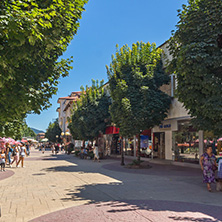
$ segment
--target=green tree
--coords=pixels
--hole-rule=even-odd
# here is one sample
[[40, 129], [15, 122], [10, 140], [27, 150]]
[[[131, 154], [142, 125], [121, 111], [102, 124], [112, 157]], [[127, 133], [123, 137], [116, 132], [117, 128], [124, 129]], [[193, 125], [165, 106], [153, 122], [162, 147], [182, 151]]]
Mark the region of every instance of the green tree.
[[59, 142], [61, 133], [62, 132], [59, 126], [58, 119], [58, 118], [52, 123], [50, 122], [45, 134], [45, 137], [48, 138], [49, 141], [52, 142]]
[[27, 127], [29, 126], [25, 123], [22, 134], [23, 137], [31, 137], [36, 138], [36, 133], [29, 127]]
[[83, 7], [87, 0], [79, 0], [77, 1], [69, 0], [5, 0], [0, 2], [0, 43], [0, 93], [1, 97], [0, 106], [0, 125], [24, 118], [28, 112], [40, 113], [40, 111], [47, 108], [51, 105], [49, 99], [52, 95], [56, 93], [59, 78], [67, 76], [69, 71], [72, 67], [70, 66], [72, 59], [59, 59], [76, 33], [79, 26], [79, 20], [84, 9]]
[[222, 126], [221, 122], [222, 116], [222, 101], [221, 97], [222, 91], [222, 27], [222, 0], [190, 0], [187, 5], [183, 5], [183, 9], [178, 12], [179, 21], [176, 27], [176, 30], [169, 42], [169, 48], [173, 58], [168, 69], [177, 74], [178, 86], [177, 94], [180, 101], [184, 103], [185, 108], [189, 110], [189, 112], [193, 118], [193, 123], [197, 129], [212, 131], [217, 134], [222, 133]]
[[21, 141], [22, 137], [36, 137], [36, 135], [33, 130], [30, 129], [24, 120], [13, 120], [15, 121], [5, 123], [5, 124], [0, 126], [0, 136], [3, 137], [9, 137], [13, 138], [17, 140], [20, 139]]
[[90, 87], [86, 86], [86, 88], [81, 87], [82, 93], [79, 101], [77, 101], [74, 105], [73, 113], [69, 127], [72, 134], [73, 138], [77, 139], [86, 140], [92, 140], [99, 136], [100, 132], [104, 133], [107, 125], [110, 124], [110, 120], [109, 107], [111, 103], [111, 100], [107, 93], [106, 86], [103, 87], [104, 81], [99, 82], [99, 81], [92, 80], [92, 86]]
[[167, 111], [169, 108], [171, 102], [170, 98], [167, 94], [160, 90], [161, 85], [169, 83], [169, 76], [165, 74], [161, 60], [161, 49], [156, 48], [156, 44], [137, 42], [137, 44], [133, 44], [132, 49], [126, 45], [119, 49], [117, 48], [116, 54], [112, 58], [112, 62], [109, 68], [107, 65], [107, 71], [109, 80], [109, 84], [112, 100], [112, 104], [110, 109], [112, 120], [120, 130], [120, 136], [128, 136], [137, 135], [139, 136], [138, 147], [138, 161], [140, 161], [140, 134], [142, 130], [151, 128], [161, 123], [167, 115]]

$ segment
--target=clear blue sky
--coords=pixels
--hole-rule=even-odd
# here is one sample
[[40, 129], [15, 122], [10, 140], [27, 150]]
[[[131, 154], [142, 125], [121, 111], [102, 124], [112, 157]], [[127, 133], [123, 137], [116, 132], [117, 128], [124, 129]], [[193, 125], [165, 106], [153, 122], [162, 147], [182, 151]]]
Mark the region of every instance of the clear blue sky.
[[57, 99], [68, 95], [73, 91], [79, 91], [81, 85], [91, 85], [91, 79], [107, 80], [107, 77], [105, 65], [111, 63], [111, 55], [115, 53], [115, 47], [118, 43], [120, 47], [126, 44], [131, 45], [137, 41], [150, 42], [155, 42], [157, 46], [165, 42], [171, 35], [171, 30], [174, 30], [178, 20], [177, 13], [177, 9], [181, 9], [182, 4], [186, 4], [188, 0], [90, 0], [85, 7], [86, 11], [82, 15], [80, 22], [80, 27], [77, 34], [74, 38], [62, 58], [74, 57], [73, 68], [70, 72], [69, 77], [61, 79], [58, 88], [58, 93], [52, 97], [50, 101], [53, 105], [48, 110], [44, 111], [39, 115], [30, 114], [27, 118], [27, 122], [29, 126], [45, 131], [49, 123], [59, 116], [55, 109], [58, 108]]

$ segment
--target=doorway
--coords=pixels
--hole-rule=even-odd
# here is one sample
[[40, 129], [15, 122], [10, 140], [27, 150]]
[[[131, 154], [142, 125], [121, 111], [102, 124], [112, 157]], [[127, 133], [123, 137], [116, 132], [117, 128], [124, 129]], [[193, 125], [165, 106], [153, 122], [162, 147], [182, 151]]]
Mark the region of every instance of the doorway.
[[156, 158], [161, 159], [165, 159], [165, 133], [163, 132], [159, 133], [154, 133], [153, 151], [153, 157]]

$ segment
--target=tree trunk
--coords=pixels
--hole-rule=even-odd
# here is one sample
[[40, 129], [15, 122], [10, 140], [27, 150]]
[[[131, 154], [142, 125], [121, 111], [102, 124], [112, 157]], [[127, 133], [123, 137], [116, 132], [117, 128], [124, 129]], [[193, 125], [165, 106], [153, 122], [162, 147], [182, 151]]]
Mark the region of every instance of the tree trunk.
[[140, 162], [140, 131], [138, 135], [138, 139], [137, 152], [137, 161]]
[[121, 165], [125, 165], [124, 160], [124, 155], [123, 142], [123, 136], [121, 139]]

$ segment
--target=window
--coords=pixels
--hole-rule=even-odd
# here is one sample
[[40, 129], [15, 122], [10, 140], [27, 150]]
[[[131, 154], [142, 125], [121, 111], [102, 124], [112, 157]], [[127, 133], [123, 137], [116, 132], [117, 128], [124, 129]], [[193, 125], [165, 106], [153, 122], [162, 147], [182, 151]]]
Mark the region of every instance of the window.
[[172, 74], [170, 75], [171, 79], [171, 97], [174, 97], [175, 95], [175, 91], [177, 87], [176, 75], [174, 74]]

